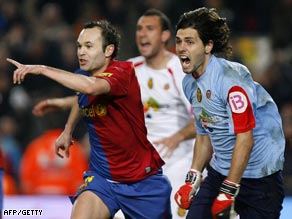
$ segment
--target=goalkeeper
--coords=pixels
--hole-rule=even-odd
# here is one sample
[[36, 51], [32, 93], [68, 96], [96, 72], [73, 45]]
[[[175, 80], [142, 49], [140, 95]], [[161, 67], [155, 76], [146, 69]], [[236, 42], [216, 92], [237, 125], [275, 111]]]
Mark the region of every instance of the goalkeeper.
[[[192, 105], [195, 114], [197, 131], [193, 160], [191, 168], [187, 174], [186, 181], [175, 194], [175, 200], [180, 207], [189, 209], [187, 219], [226, 219], [235, 218], [238, 214], [241, 219], [279, 219], [284, 196], [282, 172], [284, 158], [283, 157], [285, 142], [279, 113], [276, 105], [270, 95], [265, 91], [263, 87], [254, 81], [249, 71], [244, 65], [226, 60], [232, 51], [229, 42], [229, 29], [225, 19], [220, 17], [214, 9], [200, 8], [181, 15], [176, 28], [176, 53], [180, 58], [182, 67], [186, 75], [183, 81], [183, 87], [185, 95]], [[208, 175], [202, 183], [201, 172], [206, 166], [208, 170]]]

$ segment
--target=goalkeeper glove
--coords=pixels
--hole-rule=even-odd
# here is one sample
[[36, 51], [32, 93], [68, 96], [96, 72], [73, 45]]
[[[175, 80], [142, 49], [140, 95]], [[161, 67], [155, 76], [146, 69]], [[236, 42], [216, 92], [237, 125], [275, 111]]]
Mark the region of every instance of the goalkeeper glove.
[[174, 197], [176, 202], [180, 208], [185, 209], [189, 209], [192, 199], [194, 195], [198, 189], [201, 183], [202, 179], [202, 175], [200, 171], [193, 169], [192, 169], [186, 174], [185, 184], [179, 188], [180, 189], [176, 192]]
[[234, 205], [235, 199], [238, 193], [239, 193], [240, 185], [227, 180], [224, 180], [224, 181], [221, 186], [219, 195], [218, 195], [213, 204], [212, 209], [212, 213], [213, 219], [230, 219], [234, 218], [238, 215], [237, 214], [234, 209]]

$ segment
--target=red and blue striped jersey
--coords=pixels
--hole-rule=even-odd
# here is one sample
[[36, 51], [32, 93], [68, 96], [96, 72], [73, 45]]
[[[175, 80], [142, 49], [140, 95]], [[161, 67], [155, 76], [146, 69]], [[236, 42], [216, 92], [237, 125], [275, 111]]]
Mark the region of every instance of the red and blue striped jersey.
[[91, 147], [90, 160], [90, 169], [96, 172], [107, 179], [119, 182], [135, 182], [144, 179], [148, 176], [157, 173], [158, 170], [164, 163], [160, 156], [151, 143], [147, 140], [147, 131], [145, 126], [143, 106], [141, 99], [140, 89], [132, 62], [124, 62], [113, 60], [104, 72], [95, 77], [107, 80], [111, 87], [110, 93], [105, 95], [91, 96], [79, 93], [78, 96], [78, 102], [84, 120], [87, 124], [88, 128]]

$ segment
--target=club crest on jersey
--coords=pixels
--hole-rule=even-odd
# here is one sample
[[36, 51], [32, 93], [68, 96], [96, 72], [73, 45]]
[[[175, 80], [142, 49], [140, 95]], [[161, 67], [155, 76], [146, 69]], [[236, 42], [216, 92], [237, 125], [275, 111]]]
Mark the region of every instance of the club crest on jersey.
[[163, 89], [165, 90], [169, 90], [169, 86], [170, 88], [169, 84], [165, 84]]
[[200, 88], [198, 88], [197, 91], [197, 98], [198, 102], [201, 102], [202, 100], [202, 94]]
[[207, 99], [210, 99], [211, 97], [211, 92], [212, 91], [208, 90], [207, 89], [206, 94]]
[[153, 79], [151, 78], [149, 78], [148, 82], [148, 86], [151, 90], [153, 87]]
[[85, 177], [87, 178], [85, 179], [83, 184], [79, 187], [79, 190], [82, 190], [87, 187], [88, 183], [92, 182], [92, 181], [94, 178], [94, 176], [87, 176], [89, 177]]
[[238, 91], [234, 91], [229, 94], [229, 99], [228, 99], [230, 107], [231, 107], [232, 112], [237, 113], [242, 113], [247, 109], [248, 103], [247, 98], [243, 93]]

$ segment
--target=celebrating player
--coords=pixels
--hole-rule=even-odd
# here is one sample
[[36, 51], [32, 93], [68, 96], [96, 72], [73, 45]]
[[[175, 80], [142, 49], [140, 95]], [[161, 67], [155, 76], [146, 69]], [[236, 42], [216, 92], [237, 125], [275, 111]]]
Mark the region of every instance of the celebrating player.
[[78, 93], [63, 132], [56, 141], [56, 152], [60, 157], [69, 156], [69, 148], [72, 143], [72, 133], [80, 117], [87, 123], [91, 146], [90, 161], [90, 170], [84, 174], [84, 183], [72, 200], [74, 202], [71, 219], [81, 218], [88, 219], [112, 218], [120, 208], [127, 218], [147, 218], [152, 219], [171, 218], [170, 203], [171, 186], [167, 178], [162, 173], [161, 167], [164, 163], [153, 146], [147, 139], [147, 133], [144, 121], [144, 115], [139, 86], [132, 63], [118, 61], [114, 59], [117, 55], [119, 43], [119, 36], [115, 29], [106, 21], [87, 23], [80, 33], [77, 42], [77, 53], [81, 70], [89, 72], [89, 76], [69, 72], [43, 65], [24, 65], [11, 59], [6, 59], [16, 66], [13, 77], [14, 83], [22, 83], [27, 74], [43, 75], [69, 88], [78, 92]]
[[[191, 164], [195, 133], [194, 120], [191, 112], [191, 108], [190, 104], [185, 97], [182, 88], [182, 81], [185, 74], [182, 70], [178, 57], [166, 49], [171, 38], [171, 25], [168, 17], [163, 13], [156, 9], [149, 9], [143, 13], [137, 22], [136, 37], [136, 42], [140, 55], [130, 59], [134, 64], [137, 78], [140, 85], [141, 95], [144, 108], [144, 113], [148, 139], [153, 142], [156, 148], [166, 163], [163, 167], [163, 171], [170, 181], [172, 186], [172, 196], [173, 198], [175, 192], [184, 181], [183, 177]], [[73, 98], [67, 97], [65, 98], [53, 98], [41, 101], [34, 107], [33, 113], [40, 116], [46, 114], [47, 112], [70, 108], [73, 102]], [[173, 219], [183, 218], [185, 211], [180, 211], [172, 197], [171, 202]], [[120, 218], [124, 218], [120, 211], [116, 216]]]
[[[178, 57], [167, 50], [167, 44], [171, 37], [171, 27], [170, 22], [166, 15], [157, 9], [149, 9], [138, 19], [136, 33], [136, 42], [140, 55], [129, 60], [134, 62], [137, 78], [140, 85], [142, 100], [144, 107], [145, 121], [148, 134], [148, 139], [153, 142], [166, 164], [162, 168], [169, 179], [173, 189], [172, 193], [172, 197], [183, 182], [184, 175], [191, 163], [192, 159], [192, 153], [196, 131], [194, 125], [194, 120], [191, 114], [191, 107], [184, 95], [182, 88], [182, 82], [184, 75]], [[178, 207], [173, 198], [172, 198], [171, 203], [173, 219], [183, 218], [184, 212], [179, 211]]]
[[[282, 127], [281, 119], [276, 104], [262, 86], [253, 80], [249, 71], [244, 65], [235, 62], [231, 62], [226, 59], [231, 53], [231, 47], [229, 43], [229, 29], [224, 18], [220, 17], [215, 9], [209, 9], [204, 7], [182, 14], [177, 24], [176, 31], [176, 52], [180, 59], [183, 70], [186, 74], [183, 83], [184, 93], [191, 104], [195, 113], [197, 133], [192, 166], [186, 177], [186, 184], [179, 189], [175, 196], [177, 202], [181, 207], [190, 208], [186, 219], [229, 219], [238, 213], [241, 219], [274, 219], [279, 218], [284, 196], [282, 173], [285, 142]], [[208, 165], [208, 175], [202, 183], [201, 172]]]

